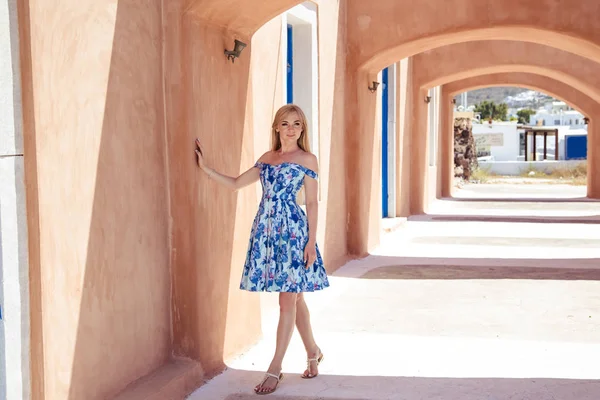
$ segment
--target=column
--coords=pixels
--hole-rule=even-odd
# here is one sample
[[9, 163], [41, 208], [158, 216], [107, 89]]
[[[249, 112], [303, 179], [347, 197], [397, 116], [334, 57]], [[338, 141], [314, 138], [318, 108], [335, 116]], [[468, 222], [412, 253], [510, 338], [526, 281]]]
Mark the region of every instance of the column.
[[428, 91], [417, 87], [412, 89], [413, 113], [413, 121], [411, 135], [411, 182], [410, 187], [411, 194], [410, 201], [410, 215], [424, 214], [426, 205], [427, 166], [428, 152], [428, 134], [427, 127], [428, 103], [424, 102]]
[[412, 86], [412, 58], [405, 58], [399, 62], [397, 89], [398, 106], [397, 117], [397, 133], [396, 150], [397, 154], [396, 185], [396, 216], [401, 217], [406, 217], [410, 215], [410, 200], [411, 144], [412, 108], [412, 98], [411, 94]]
[[452, 186], [454, 171], [454, 148], [453, 125], [453, 111], [454, 105], [452, 101], [453, 96], [442, 89], [441, 110], [441, 129], [439, 138], [440, 144], [439, 150], [441, 158], [438, 168], [439, 177], [438, 186], [438, 198], [451, 197], [452, 193]]

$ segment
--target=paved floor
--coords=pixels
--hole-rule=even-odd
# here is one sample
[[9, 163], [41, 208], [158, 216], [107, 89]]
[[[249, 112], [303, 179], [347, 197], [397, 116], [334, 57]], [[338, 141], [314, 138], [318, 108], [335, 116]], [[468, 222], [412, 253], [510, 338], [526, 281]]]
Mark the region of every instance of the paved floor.
[[[301, 380], [305, 357], [299, 336], [295, 334], [284, 363], [286, 377], [275, 394], [269, 395], [271, 400], [341, 399], [454, 400], [600, 400], [600, 222], [582, 223], [600, 214], [600, 203], [581, 200], [586, 190], [576, 187], [536, 188], [532, 185], [489, 189], [496, 185], [470, 185], [457, 192], [457, 199], [435, 202], [427, 216], [415, 216], [384, 237], [381, 246], [367, 258], [350, 262], [331, 276], [332, 286], [324, 292], [307, 295], [317, 339], [325, 355], [320, 376], [312, 380]], [[251, 389], [260, 380], [274, 350], [274, 334], [277, 318], [276, 295], [263, 294], [263, 323], [265, 338], [248, 352], [228, 362], [228, 369], [191, 395], [190, 400], [235, 400], [256, 399]], [[522, 197], [529, 201], [507, 201], [508, 197]], [[549, 196], [558, 197], [557, 192], [565, 201], [547, 200]], [[480, 200], [464, 200], [465, 196]]]

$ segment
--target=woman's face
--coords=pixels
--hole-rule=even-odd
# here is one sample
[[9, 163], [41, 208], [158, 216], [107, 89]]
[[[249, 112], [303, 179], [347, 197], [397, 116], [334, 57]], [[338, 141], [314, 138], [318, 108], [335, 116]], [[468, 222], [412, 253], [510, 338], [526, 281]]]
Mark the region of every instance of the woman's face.
[[293, 111], [285, 115], [284, 116], [277, 126], [277, 130], [280, 136], [282, 143], [287, 143], [296, 142], [300, 137], [303, 129], [303, 125], [301, 120], [297, 112]]

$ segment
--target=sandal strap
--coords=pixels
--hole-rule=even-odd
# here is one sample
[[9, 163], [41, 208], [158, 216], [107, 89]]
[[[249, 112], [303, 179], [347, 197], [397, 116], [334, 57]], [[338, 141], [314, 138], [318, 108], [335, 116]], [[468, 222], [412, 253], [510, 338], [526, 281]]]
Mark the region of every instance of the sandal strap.
[[278, 382], [280, 379], [280, 375], [270, 374], [272, 373], [266, 372], [265, 375], [265, 380], [269, 377], [271, 377], [277, 380]]

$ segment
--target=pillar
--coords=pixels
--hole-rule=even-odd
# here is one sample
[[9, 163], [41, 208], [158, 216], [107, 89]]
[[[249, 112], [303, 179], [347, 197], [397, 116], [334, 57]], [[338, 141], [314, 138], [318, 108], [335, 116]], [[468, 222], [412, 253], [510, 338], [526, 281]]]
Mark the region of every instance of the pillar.
[[381, 146], [380, 142], [381, 132], [381, 120], [379, 111], [381, 106], [381, 85], [374, 93], [368, 89], [372, 82], [380, 79], [377, 74], [364, 71], [356, 71], [348, 76], [348, 87], [352, 95], [347, 98], [347, 114], [348, 138], [346, 142], [347, 160], [348, 169], [347, 178], [350, 183], [347, 187], [348, 195], [349, 228], [348, 233], [348, 250], [350, 254], [361, 256], [368, 254], [368, 251], [379, 243], [381, 219], [381, 185], [380, 178]]
[[427, 116], [428, 104], [424, 101], [428, 91], [421, 88], [415, 87], [412, 92], [413, 110], [413, 121], [411, 133], [411, 154], [410, 211], [411, 215], [425, 213], [426, 206], [427, 174], [428, 146]]
[[439, 149], [440, 153], [440, 163], [438, 167], [439, 178], [438, 183], [438, 198], [446, 198], [452, 196], [452, 187], [454, 171], [454, 151], [453, 122], [454, 118], [453, 113], [453, 105], [452, 101], [453, 95], [447, 92], [442, 87], [442, 96], [441, 113], [440, 117], [441, 121], [441, 127], [439, 139], [440, 143]]
[[412, 108], [412, 58], [406, 58], [400, 61], [398, 71], [397, 96], [398, 96], [397, 127], [397, 164], [396, 177], [397, 181], [396, 200], [396, 216], [401, 217], [406, 217], [410, 215], [410, 198], [411, 148], [411, 144]]

